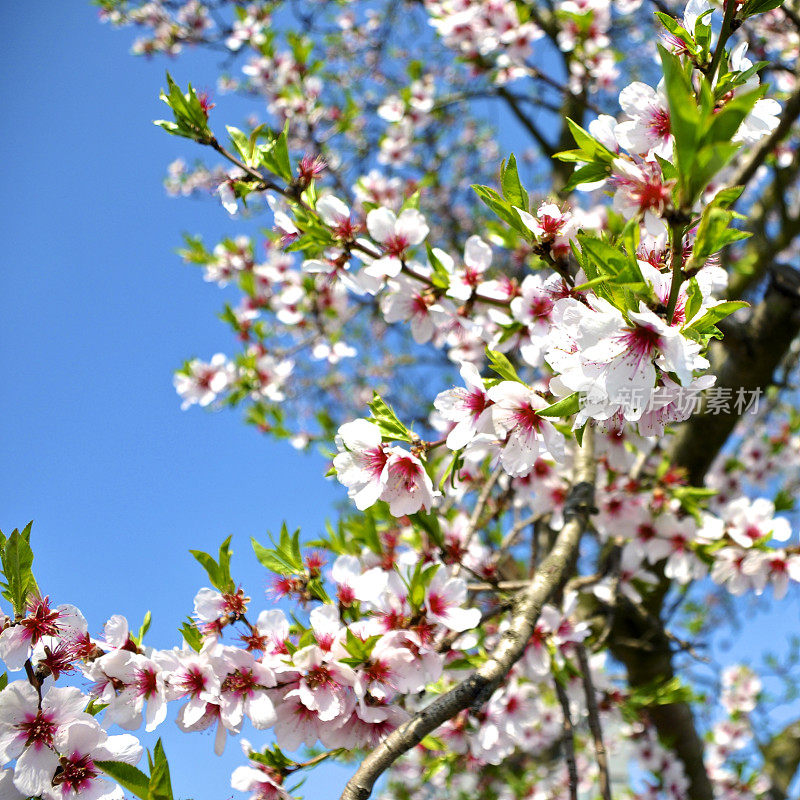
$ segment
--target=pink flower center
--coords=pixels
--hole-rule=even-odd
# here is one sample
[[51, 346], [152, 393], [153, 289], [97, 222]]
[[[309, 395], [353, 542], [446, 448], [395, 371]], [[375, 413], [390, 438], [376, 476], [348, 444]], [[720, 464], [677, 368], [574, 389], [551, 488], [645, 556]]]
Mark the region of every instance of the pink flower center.
[[433, 593], [428, 596], [428, 607], [431, 614], [438, 616], [443, 615], [447, 610], [447, 603], [441, 596], [435, 593]]
[[328, 668], [322, 665], [320, 665], [310, 670], [305, 677], [305, 681], [309, 688], [314, 689], [324, 687], [328, 687], [332, 688], [337, 686], [336, 682], [333, 678]]
[[745, 529], [744, 533], [750, 540], [754, 541], [762, 537], [763, 535], [761, 531], [758, 527], [754, 525], [750, 525]]
[[650, 119], [648, 127], [653, 134], [660, 138], [665, 138], [669, 136], [671, 132], [669, 111], [666, 109], [660, 108], [655, 110]]
[[406, 236], [398, 234], [393, 234], [384, 241], [384, 249], [386, 254], [397, 257], [401, 257], [409, 246], [409, 242]]
[[529, 302], [528, 310], [531, 316], [536, 319], [549, 317], [552, 310], [553, 304], [551, 298], [545, 295], [538, 295]]
[[54, 785], [62, 785], [66, 788], [78, 793], [89, 788], [91, 781], [97, 777], [98, 773], [92, 760], [88, 755], [79, 756], [76, 752], [70, 758], [62, 757], [60, 761], [60, 769], [52, 780]]
[[536, 410], [535, 411], [529, 402], [515, 409], [514, 417], [518, 426], [527, 432], [534, 431], [539, 431], [541, 426], [542, 420]]
[[186, 672], [179, 683], [180, 687], [185, 690], [185, 693], [192, 696], [196, 696], [206, 688], [206, 678], [198, 667], [190, 667]]
[[563, 219], [559, 217], [554, 217], [545, 214], [545, 215], [539, 217], [539, 222], [545, 234], [553, 236], [559, 232], [563, 224]]
[[639, 539], [643, 541], [649, 541], [656, 537], [656, 533], [655, 528], [651, 525], [646, 523], [639, 526], [637, 530], [637, 534]]
[[368, 450], [364, 452], [364, 457], [366, 469], [374, 476], [379, 476], [382, 472], [388, 460], [383, 448], [379, 447]]
[[226, 676], [221, 686], [222, 692], [230, 692], [239, 696], [251, 696], [258, 685], [253, 673], [249, 670], [244, 670], [240, 669]]
[[135, 679], [136, 683], [136, 687], [139, 695], [149, 699], [157, 694], [157, 671], [153, 668], [149, 668], [137, 671]]
[[475, 419], [488, 407], [487, 397], [486, 394], [479, 389], [476, 389], [467, 394], [464, 400], [464, 404], [466, 408]]
[[419, 294], [414, 294], [414, 295], [411, 301], [411, 310], [413, 315], [427, 315], [428, 313], [429, 307], [425, 297]]
[[392, 463], [390, 468], [392, 473], [393, 478], [397, 479], [403, 483], [407, 491], [412, 491], [416, 486], [417, 480], [421, 473], [421, 468], [420, 464], [410, 457], [400, 457]]
[[343, 584], [338, 587], [337, 596], [340, 604], [344, 606], [350, 606], [355, 600], [355, 596], [353, 588], [347, 585]]
[[391, 670], [385, 662], [379, 660], [371, 663], [366, 669], [366, 673], [370, 681], [385, 683], [391, 675]]
[[645, 326], [636, 326], [628, 329], [628, 332], [622, 335], [622, 339], [631, 354], [635, 356], [638, 363], [652, 356], [653, 352], [661, 346], [661, 336], [657, 331]]
[[670, 198], [670, 189], [662, 183], [660, 175], [649, 175], [639, 180], [622, 182], [628, 184], [627, 190], [632, 201], [637, 205], [641, 213], [651, 210], [660, 211]]
[[56, 624], [60, 615], [58, 611], [50, 609], [48, 596], [43, 598], [35, 598], [29, 603], [29, 615], [21, 620], [21, 624], [26, 630], [33, 644], [37, 643], [42, 636], [58, 636], [59, 628]]
[[35, 716], [17, 725], [18, 730], [26, 737], [26, 745], [36, 744], [52, 746], [54, 736], [58, 727], [56, 723], [43, 715], [40, 710]]

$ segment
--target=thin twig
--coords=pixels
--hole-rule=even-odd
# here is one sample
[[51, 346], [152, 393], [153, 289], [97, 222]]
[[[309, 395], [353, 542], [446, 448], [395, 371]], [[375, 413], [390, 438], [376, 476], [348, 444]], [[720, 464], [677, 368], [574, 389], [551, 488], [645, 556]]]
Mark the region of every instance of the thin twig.
[[575, 757], [574, 738], [574, 730], [569, 705], [569, 699], [564, 688], [556, 676], [554, 680], [556, 694], [563, 713], [563, 730], [562, 741], [569, 779], [569, 790], [571, 800], [578, 800], [578, 777]]
[[601, 794], [604, 800], [612, 800], [607, 755], [603, 740], [596, 694], [592, 678], [590, 665], [586, 649], [582, 643], [578, 643], [576, 647], [581, 671], [587, 706], [589, 727], [594, 741], [595, 754], [599, 772], [599, 779]]

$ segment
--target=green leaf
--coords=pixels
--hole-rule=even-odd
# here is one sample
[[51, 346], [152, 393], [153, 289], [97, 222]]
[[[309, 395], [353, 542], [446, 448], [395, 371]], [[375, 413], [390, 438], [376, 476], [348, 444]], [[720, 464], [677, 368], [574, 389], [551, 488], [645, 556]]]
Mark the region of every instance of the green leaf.
[[16, 529], [12, 533], [5, 541], [0, 557], [5, 582], [2, 589], [2, 596], [11, 603], [17, 616], [22, 616], [25, 612], [28, 598], [30, 594], [38, 594], [38, 588], [32, 572], [32, 565], [34, 557], [29, 541], [33, 522], [29, 522], [22, 532]]
[[432, 247], [427, 242], [425, 243], [429, 263], [432, 268], [433, 272], [431, 277], [433, 282], [438, 288], [445, 289], [449, 288], [450, 284], [450, 275]]
[[[582, 258], [580, 262], [596, 293], [610, 302], [622, 312], [638, 308], [637, 296], [647, 294], [648, 290], [635, 256], [626, 252], [620, 247], [593, 236], [579, 233], [577, 237]], [[629, 245], [634, 240], [626, 233], [623, 239], [627, 238]], [[605, 279], [598, 282], [598, 278]]]
[[95, 760], [94, 764], [103, 772], [113, 779], [125, 790], [141, 800], [150, 800], [150, 793], [149, 789], [150, 778], [135, 766], [122, 762]]
[[688, 282], [687, 295], [687, 300], [685, 308], [685, 320], [691, 320], [697, 314], [701, 307], [702, 303], [702, 293], [696, 278], [692, 277]]
[[670, 126], [675, 142], [675, 152], [680, 184], [684, 190], [683, 202], [688, 204], [689, 200], [685, 195], [685, 190], [695, 157], [697, 151], [701, 124], [699, 109], [686, 71], [680, 58], [658, 45], [664, 77], [664, 87], [668, 102], [670, 117]]
[[783, 0], [748, 0], [739, 11], [739, 18], [743, 19], [775, 9], [782, 5]]
[[527, 191], [523, 187], [519, 179], [517, 163], [513, 152], [509, 157], [508, 162], [503, 165], [501, 169], [501, 184], [504, 198], [509, 201], [511, 205], [527, 211], [529, 207], [529, 199]]
[[297, 573], [298, 569], [297, 565], [292, 561], [284, 556], [282, 552], [276, 549], [270, 549], [266, 548], [253, 538], [251, 538], [251, 543], [257, 559], [263, 566], [272, 572], [282, 575], [292, 575]]
[[179, 631], [185, 641], [195, 652], [199, 652], [201, 650], [203, 641], [202, 635], [191, 618], [188, 618], [182, 625]]
[[287, 183], [292, 183], [293, 177], [287, 139], [288, 122], [282, 132], [268, 143], [258, 146], [256, 150], [259, 165], [264, 167], [274, 174], [280, 177]]
[[748, 307], [749, 303], [742, 301], [725, 301], [708, 309], [700, 318], [690, 323], [687, 328], [702, 334], [705, 333], [713, 332], [717, 323], [742, 308]]
[[[583, 160], [588, 162], [595, 161], [600, 161], [612, 164], [617, 155], [596, 139], [587, 131], [571, 119], [567, 118], [567, 123], [574, 139], [580, 151], [584, 156]], [[557, 154], [553, 157], [559, 158], [561, 154]]]
[[736, 95], [725, 103], [712, 117], [710, 125], [702, 138], [701, 145], [720, 143], [729, 143], [738, 130], [742, 123], [751, 112], [755, 104], [765, 93], [767, 87], [763, 86], [748, 92]]
[[580, 400], [578, 391], [544, 408], [540, 409], [536, 412], [539, 416], [552, 417], [567, 417], [577, 413], [580, 407]]
[[494, 212], [497, 217], [505, 222], [513, 229], [527, 238], [531, 238], [531, 232], [524, 224], [513, 206], [491, 187], [479, 185], [473, 185], [472, 188], [481, 200], [485, 204]]
[[409, 442], [414, 441], [411, 433], [399, 419], [391, 407], [376, 393], [374, 393], [372, 402], [369, 403], [372, 419], [379, 428], [384, 438]]
[[655, 15], [662, 23], [667, 30], [675, 36], [679, 38], [687, 45], [687, 49], [694, 54], [697, 50], [695, 44], [693, 35], [682, 26], [674, 19], [664, 12], [656, 11]]
[[569, 192], [581, 186], [596, 183], [606, 180], [611, 172], [611, 166], [603, 162], [594, 162], [585, 164], [574, 171], [564, 188], [563, 192]]
[[160, 738], [159, 737], [154, 748], [151, 771], [149, 782], [149, 800], [174, 800], [168, 763]]
[[167, 72], [168, 92], [161, 91], [160, 99], [172, 110], [175, 122], [157, 119], [154, 123], [172, 134], [195, 140], [208, 145], [214, 140], [208, 125], [207, 116], [193, 87], [189, 84], [187, 93], [184, 93]]
[[502, 378], [506, 380], [524, 383], [518, 375], [514, 367], [505, 355], [499, 352], [487, 348], [486, 353], [489, 360], [489, 367]]
[[750, 237], [751, 233], [728, 227], [734, 216], [732, 211], [710, 205], [704, 211], [698, 229], [692, 252], [692, 260], [698, 268], [712, 255], [716, 253], [726, 245]]
[[695, 155], [691, 174], [686, 181], [686, 196], [690, 199], [686, 202], [694, 203], [706, 188], [714, 176], [726, 166], [741, 147], [741, 143], [719, 143], [706, 145], [700, 148]]
[[443, 548], [445, 544], [437, 514], [426, 514], [422, 512], [417, 512], [408, 516], [415, 526], [419, 526], [428, 534], [430, 538], [439, 548]]
[[145, 615], [142, 624], [139, 629], [138, 635], [136, 638], [136, 643], [140, 646], [142, 645], [145, 634], [147, 633], [151, 625], [152, 616], [150, 610], [148, 610]]
[[207, 572], [211, 584], [222, 593], [234, 591], [235, 585], [230, 573], [230, 562], [231, 552], [229, 547], [232, 536], [228, 536], [219, 548], [219, 563], [210, 555], [202, 551], [194, 550], [189, 551]]

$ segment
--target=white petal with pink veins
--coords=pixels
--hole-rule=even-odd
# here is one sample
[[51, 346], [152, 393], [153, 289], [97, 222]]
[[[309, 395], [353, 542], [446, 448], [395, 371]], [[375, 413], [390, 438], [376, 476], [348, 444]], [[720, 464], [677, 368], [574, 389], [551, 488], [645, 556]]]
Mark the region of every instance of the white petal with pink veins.
[[325, 224], [331, 227], [335, 227], [343, 221], [349, 220], [350, 216], [350, 211], [346, 204], [339, 199], [330, 195], [326, 195], [318, 200], [316, 204], [316, 210]]
[[113, 615], [106, 623], [104, 627], [104, 636], [106, 643], [115, 648], [122, 648], [127, 641], [129, 633], [129, 627], [127, 619], [121, 615]]
[[480, 610], [476, 608], [466, 609], [458, 607], [450, 608], [442, 615], [431, 615], [435, 619], [450, 629], [457, 632], [463, 632], [475, 628], [480, 624], [481, 616]]
[[367, 227], [370, 234], [375, 240], [382, 243], [394, 234], [395, 230], [395, 223], [397, 219], [395, 215], [391, 210], [384, 208], [378, 208], [369, 212], [367, 216]]
[[17, 760], [15, 768], [14, 783], [18, 789], [32, 796], [40, 795], [51, 786], [53, 776], [59, 763], [59, 758], [53, 750], [43, 745], [31, 745], [24, 750]]
[[200, 620], [208, 622], [216, 621], [222, 613], [224, 602], [221, 594], [217, 591], [206, 587], [199, 590], [194, 599], [194, 603], [195, 613]]
[[93, 750], [92, 755], [95, 760], [111, 760], [134, 765], [140, 760], [143, 754], [143, 747], [135, 736], [128, 734], [121, 734], [107, 737], [103, 743]]
[[492, 258], [492, 252], [490, 247], [480, 237], [473, 235], [468, 238], [465, 246], [464, 257], [465, 264], [481, 272], [485, 271], [490, 266]]
[[76, 687], [52, 687], [44, 696], [42, 703], [42, 713], [48, 713], [62, 725], [80, 717], [85, 717], [83, 710], [87, 703], [87, 697]]
[[0, 658], [9, 670], [14, 671], [22, 669], [29, 655], [30, 643], [30, 635], [25, 627], [20, 624], [6, 629], [0, 634]]
[[413, 246], [421, 243], [429, 232], [429, 228], [423, 215], [417, 209], [405, 209], [399, 216], [394, 227], [394, 232], [399, 236], [408, 241], [409, 245]]
[[276, 719], [275, 709], [272, 702], [265, 692], [260, 691], [246, 701], [246, 713], [255, 728], [261, 730], [266, 729], [273, 725]]

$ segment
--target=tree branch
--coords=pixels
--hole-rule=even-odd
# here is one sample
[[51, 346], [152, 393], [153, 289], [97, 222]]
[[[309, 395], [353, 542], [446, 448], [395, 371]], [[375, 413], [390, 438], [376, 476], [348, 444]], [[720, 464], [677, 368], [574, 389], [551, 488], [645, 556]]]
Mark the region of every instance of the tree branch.
[[600, 790], [603, 800], [612, 800], [607, 756], [602, 734], [602, 730], [597, 702], [597, 698], [591, 673], [591, 668], [585, 646], [580, 642], [576, 647], [579, 661], [586, 700], [589, 726], [594, 742], [596, 760], [598, 765]]
[[471, 675], [446, 693], [438, 697], [392, 733], [375, 749], [368, 754], [343, 791], [340, 800], [367, 800], [380, 776], [403, 754], [421, 742], [423, 738], [462, 710], [484, 704], [524, 653], [544, 605], [563, 582], [594, 508], [594, 484], [596, 472], [593, 443], [593, 431], [587, 426], [580, 450], [576, 454], [575, 481], [565, 506], [565, 522], [551, 550], [524, 591], [518, 595], [509, 626], [488, 660]]
[[578, 776], [575, 755], [574, 728], [571, 716], [568, 695], [556, 675], [554, 682], [556, 695], [562, 711], [563, 721], [562, 743], [564, 756], [566, 762], [569, 780], [569, 790], [570, 800], [578, 800]]
[[[740, 390], [747, 392], [764, 390], [771, 384], [774, 371], [800, 330], [800, 292], [796, 283], [800, 277], [796, 271], [788, 267], [775, 266], [771, 273], [772, 279], [763, 300], [756, 306], [739, 342], [728, 344], [722, 360], [715, 369], [717, 376], [716, 387], [730, 390], [734, 399]], [[707, 414], [704, 405], [695, 415], [678, 429], [671, 451], [671, 461], [675, 466], [686, 468], [690, 484], [700, 486], [708, 469], [725, 444], [739, 419], [738, 414]], [[717, 354], [722, 348], [718, 345]]]
[[764, 763], [763, 772], [769, 779], [772, 785], [768, 795], [771, 800], [787, 800], [789, 787], [800, 765], [800, 721], [795, 721], [776, 734], [769, 742], [761, 747]]

